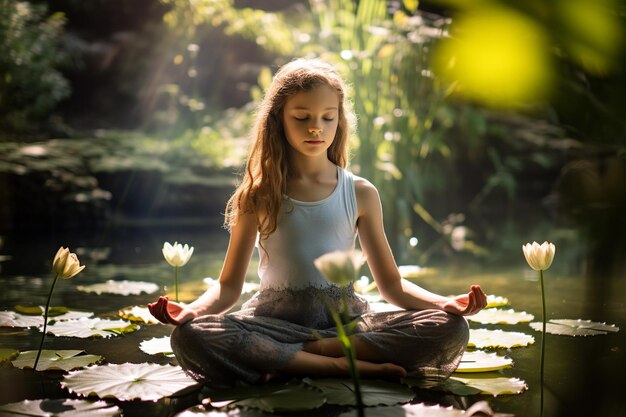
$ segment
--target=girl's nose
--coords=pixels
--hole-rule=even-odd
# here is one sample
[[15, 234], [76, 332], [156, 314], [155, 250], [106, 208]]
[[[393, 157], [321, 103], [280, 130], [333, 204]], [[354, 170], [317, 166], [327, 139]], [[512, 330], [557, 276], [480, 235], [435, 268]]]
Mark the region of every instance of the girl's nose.
[[323, 130], [320, 128], [309, 128], [308, 131], [311, 134], [315, 135], [319, 135], [321, 134]]

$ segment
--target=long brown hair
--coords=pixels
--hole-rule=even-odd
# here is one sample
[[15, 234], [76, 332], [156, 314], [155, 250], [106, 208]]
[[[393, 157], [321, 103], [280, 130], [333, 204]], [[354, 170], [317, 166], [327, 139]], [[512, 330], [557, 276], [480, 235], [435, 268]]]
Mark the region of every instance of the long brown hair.
[[286, 185], [289, 174], [289, 166], [288, 162], [289, 146], [285, 135], [283, 123], [283, 110], [288, 99], [299, 92], [311, 90], [322, 85], [327, 85], [336, 91], [339, 99], [338, 118], [338, 126], [334, 140], [327, 152], [329, 160], [341, 167], [347, 166], [348, 148], [347, 144], [352, 117], [345, 102], [345, 84], [335, 68], [328, 63], [317, 59], [297, 59], [279, 68], [257, 109], [256, 118], [252, 133], [252, 146], [241, 183], [226, 204], [225, 225], [229, 229], [237, 223], [239, 215], [245, 213], [255, 213], [261, 242], [276, 230], [278, 217], [286, 190]]

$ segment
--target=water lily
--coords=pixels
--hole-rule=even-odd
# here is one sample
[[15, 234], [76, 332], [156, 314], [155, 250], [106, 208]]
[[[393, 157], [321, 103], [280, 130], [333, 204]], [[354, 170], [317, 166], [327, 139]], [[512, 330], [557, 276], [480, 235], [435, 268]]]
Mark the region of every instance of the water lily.
[[542, 302], [542, 339], [541, 346], [540, 369], [541, 392], [540, 409], [540, 415], [543, 416], [543, 407], [544, 401], [543, 397], [544, 369], [545, 344], [546, 326], [546, 310], [543, 271], [548, 269], [551, 265], [555, 254], [555, 245], [546, 241], [540, 245], [536, 242], [526, 244], [522, 246], [523, 252], [527, 262], [533, 270], [539, 271], [540, 282]]
[[85, 265], [81, 265], [76, 254], [70, 252], [69, 248], [60, 247], [56, 253], [53, 262], [53, 271], [55, 272], [55, 276], [49, 292], [44, 312], [44, 325], [40, 344], [33, 368], [33, 372], [35, 371], [40, 358], [45, 337], [47, 329], [47, 322], [51, 298], [58, 278], [69, 279], [75, 276], [85, 268]]
[[314, 262], [316, 267], [328, 281], [343, 287], [347, 286], [354, 281], [357, 276], [358, 271], [364, 262], [364, 258], [361, 252], [357, 250], [355, 251], [336, 251], [325, 254], [317, 258]]
[[528, 243], [522, 247], [525, 258], [531, 268], [537, 271], [547, 270], [551, 266], [555, 253], [555, 245], [546, 241], [540, 245], [536, 242]]
[[348, 314], [347, 297], [346, 291], [348, 286], [356, 279], [358, 272], [365, 260], [361, 252], [357, 251], [336, 251], [325, 254], [314, 260], [315, 266], [329, 282], [339, 285], [342, 289], [342, 305], [341, 309], [345, 318], [342, 322], [341, 316], [334, 309], [330, 308], [330, 312], [337, 327], [337, 336], [343, 351], [349, 363], [350, 372], [355, 388], [358, 417], [364, 417], [364, 408], [360, 386], [358, 371], [356, 367], [356, 352], [352, 344], [349, 336], [349, 332], [346, 328], [349, 320]]
[[193, 253], [195, 247], [189, 247], [188, 244], [183, 245], [177, 242], [172, 245], [169, 242], [165, 242], [162, 251], [165, 259], [175, 270], [175, 284], [176, 302], [179, 302], [178, 293], [178, 268], [187, 264]]

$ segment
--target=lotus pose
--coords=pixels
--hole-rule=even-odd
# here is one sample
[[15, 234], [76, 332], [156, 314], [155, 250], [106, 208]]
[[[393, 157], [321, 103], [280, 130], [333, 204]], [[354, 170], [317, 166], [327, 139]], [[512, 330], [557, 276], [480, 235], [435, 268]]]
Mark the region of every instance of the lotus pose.
[[[171, 345], [181, 366], [197, 378], [214, 385], [262, 382], [275, 375], [349, 376], [348, 364], [336, 334], [329, 308], [339, 309], [342, 304], [341, 288], [327, 281], [313, 264], [315, 259], [328, 252], [353, 250], [357, 236], [378, 289], [385, 300], [404, 310], [391, 312], [370, 312], [368, 304], [349, 285], [347, 297], [348, 312], [356, 324], [351, 339], [358, 355], [356, 365], [362, 377], [434, 376], [444, 378], [456, 369], [468, 340], [468, 325], [463, 316], [476, 313], [486, 306], [486, 296], [478, 285], [473, 285], [468, 293], [453, 297], [437, 295], [401, 278], [384, 232], [380, 199], [376, 187], [346, 170], [350, 115], [345, 104], [345, 85], [334, 67], [320, 60], [298, 59], [283, 66], [276, 74], [258, 109], [253, 134], [253, 142], [242, 181], [227, 204], [225, 221], [230, 231], [230, 240], [218, 283], [190, 304], [184, 306], [162, 297], [150, 306], [151, 313], [162, 322], [176, 325], [171, 337]], [[239, 299], [248, 265], [256, 245], [259, 255], [260, 290], [238, 311], [225, 314]]]

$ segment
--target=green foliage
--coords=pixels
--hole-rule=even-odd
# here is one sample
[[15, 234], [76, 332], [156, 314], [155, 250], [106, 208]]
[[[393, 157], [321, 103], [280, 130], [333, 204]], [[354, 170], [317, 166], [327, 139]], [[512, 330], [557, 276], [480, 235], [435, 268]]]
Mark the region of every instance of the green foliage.
[[70, 89], [67, 81], [58, 70], [63, 58], [59, 48], [59, 38], [66, 19], [60, 13], [46, 16], [47, 10], [45, 5], [13, 0], [0, 0], [0, 66], [0, 130], [7, 131], [22, 132], [32, 130], [34, 124], [44, 121], [60, 100], [69, 95]]

